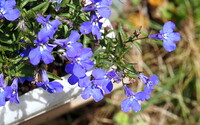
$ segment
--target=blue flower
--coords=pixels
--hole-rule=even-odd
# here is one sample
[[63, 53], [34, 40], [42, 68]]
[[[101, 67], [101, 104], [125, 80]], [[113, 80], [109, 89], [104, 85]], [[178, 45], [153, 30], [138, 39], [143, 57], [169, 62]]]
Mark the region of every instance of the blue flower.
[[42, 82], [36, 82], [36, 84], [38, 87], [42, 87], [43, 89], [48, 91], [50, 93], [58, 93], [63, 91], [63, 85], [58, 82], [54, 81], [55, 82], [49, 82], [49, 80], [46, 72], [43, 68], [42, 71]]
[[87, 99], [91, 97], [92, 96], [93, 97], [95, 102], [97, 102], [103, 99], [104, 97], [103, 91], [101, 90], [102, 89], [97, 86], [92, 84], [91, 85], [85, 88], [81, 95], [81, 96], [83, 99]]
[[139, 79], [146, 85], [144, 91], [147, 93], [152, 93], [150, 92], [154, 89], [153, 86], [158, 85], [159, 82], [157, 74], [156, 76], [155, 74], [150, 77], [148, 77], [140, 73], [137, 75], [139, 75]]
[[[56, 2], [56, 11], [59, 11], [60, 7], [59, 5], [62, 2], [62, 0], [52, 0], [50, 2]], [[58, 4], [58, 3], [60, 3]]]
[[100, 15], [105, 18], [109, 18], [111, 14], [111, 10], [107, 7], [110, 6], [112, 4], [112, 0], [91, 0], [92, 3], [83, 8], [82, 7], [82, 11], [98, 11], [99, 15]]
[[93, 82], [94, 84], [99, 86], [102, 87], [103, 91], [104, 89], [105, 94], [107, 94], [111, 92], [113, 88], [113, 83], [112, 85], [111, 79], [115, 76], [115, 72], [111, 71], [107, 73], [107, 71], [106, 73], [103, 69], [97, 68], [99, 69], [95, 69], [92, 71], [92, 75], [94, 78]]
[[32, 49], [29, 53], [29, 55], [30, 61], [32, 65], [36, 65], [39, 64], [40, 60], [43, 60], [45, 64], [48, 64], [53, 62], [54, 58], [51, 53], [54, 47], [56, 47], [56, 45], [52, 44], [44, 43], [38, 40], [35, 40], [35, 44], [36, 42], [38, 46], [37, 47]]
[[53, 36], [58, 29], [58, 26], [62, 23], [58, 20], [57, 19], [50, 22], [49, 20], [51, 16], [52, 15], [49, 15], [45, 18], [39, 14], [38, 15], [36, 19], [37, 21], [43, 25], [43, 28], [39, 31], [38, 36], [38, 40], [41, 41], [48, 41], [50, 37], [52, 40]]
[[98, 21], [101, 19], [102, 19], [102, 17], [98, 17], [94, 12], [91, 12], [91, 21], [83, 22], [80, 27], [80, 30], [82, 34], [87, 34], [92, 33], [95, 37], [95, 38], [99, 40], [100, 39], [102, 34], [101, 34], [100, 30], [102, 26], [102, 23]]
[[68, 39], [57, 39], [53, 42], [56, 44], [60, 45], [62, 47], [66, 48], [66, 53], [67, 55], [65, 56], [69, 57], [73, 56], [74, 52], [75, 54], [78, 48], [79, 49], [83, 47], [82, 43], [76, 42], [77, 41], [80, 39], [80, 34], [76, 31], [72, 30], [74, 31], [71, 31], [71, 33]]
[[173, 32], [175, 28], [175, 24], [173, 22], [169, 21], [165, 23], [163, 27], [163, 30], [160, 30], [160, 33], [151, 35], [149, 35], [149, 38], [154, 39], [162, 40], [164, 41], [163, 45], [166, 51], [170, 52], [176, 49], [176, 44], [173, 42], [180, 41], [181, 39], [180, 34], [177, 32]]
[[6, 99], [10, 101], [10, 103], [14, 103], [14, 102], [18, 104], [19, 104], [18, 91], [18, 78], [15, 78], [13, 81], [13, 82], [10, 87], [6, 88], [8, 89], [6, 90], [11, 92], [7, 94]]
[[5, 86], [4, 88], [4, 82], [3, 73], [1, 73], [0, 76], [0, 106], [4, 106], [6, 102], [5, 100], [6, 94], [5, 89], [4, 91]]
[[14, 21], [16, 19], [20, 16], [20, 11], [17, 9], [13, 9], [16, 5], [16, 4], [15, 0], [1, 0], [0, 3], [0, 18], [1, 20], [4, 16], [7, 20], [12, 21]]
[[93, 68], [94, 64], [94, 62], [89, 59], [91, 58], [93, 54], [91, 48], [80, 48], [75, 51], [77, 52], [72, 53], [74, 54], [70, 56], [72, 57], [67, 57], [69, 61], [73, 62], [68, 64], [67, 64], [65, 68], [65, 71], [70, 74], [74, 74], [75, 76], [79, 78], [84, 77], [86, 72], [91, 69]]
[[138, 93], [134, 94], [134, 92], [126, 85], [124, 85], [125, 95], [129, 98], [124, 99], [121, 104], [121, 110], [125, 112], [129, 112], [130, 110], [131, 109], [135, 111], [136, 112], [140, 111], [141, 109], [141, 107], [138, 101], [142, 101], [144, 97], [144, 96], [140, 94], [142, 93]]

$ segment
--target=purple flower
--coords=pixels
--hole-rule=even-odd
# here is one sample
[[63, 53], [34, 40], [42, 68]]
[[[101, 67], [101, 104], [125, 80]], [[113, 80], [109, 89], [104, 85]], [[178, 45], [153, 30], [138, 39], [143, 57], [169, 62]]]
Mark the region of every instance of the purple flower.
[[37, 21], [43, 25], [43, 28], [39, 31], [38, 36], [38, 40], [41, 41], [48, 41], [50, 37], [52, 40], [53, 36], [58, 29], [58, 26], [62, 23], [58, 20], [57, 19], [50, 22], [49, 20], [51, 16], [52, 15], [49, 15], [45, 18], [39, 14], [38, 15], [36, 19]]
[[88, 87], [91, 83], [91, 82], [88, 77], [87, 75], [86, 75], [82, 77], [76, 77], [76, 76], [72, 74], [68, 79], [68, 82], [72, 85], [76, 84], [78, 81], [78, 85], [81, 89], [82, 88]]
[[6, 93], [4, 89], [5, 87], [4, 86], [4, 82], [3, 73], [1, 73], [0, 76], [0, 106], [4, 106], [6, 102], [5, 100], [6, 96]]
[[67, 64], [65, 68], [65, 70], [67, 73], [72, 74], [79, 78], [84, 77], [86, 72], [89, 70], [93, 68], [94, 64], [94, 62], [89, 59], [91, 58], [93, 54], [91, 48], [80, 48], [75, 51], [77, 52], [72, 53], [74, 54], [70, 56], [72, 57], [68, 57], [69, 61], [73, 62], [68, 64]]
[[91, 97], [92, 96], [93, 97], [95, 102], [97, 102], [103, 99], [104, 97], [103, 92], [98, 86], [94, 85], [91, 84], [91, 85], [85, 88], [81, 95], [81, 96], [83, 99], [87, 99]]
[[61, 0], [52, 0], [49, 2], [56, 2], [56, 11], [59, 11], [60, 7], [58, 4], [59, 2], [59, 4], [63, 1]]
[[109, 18], [111, 14], [111, 10], [107, 7], [110, 6], [112, 4], [112, 0], [91, 0], [92, 3], [83, 8], [82, 7], [82, 11], [98, 11], [99, 15], [100, 15], [105, 18]]
[[63, 85], [58, 82], [54, 81], [55, 82], [49, 82], [49, 80], [46, 72], [43, 68], [42, 71], [42, 82], [36, 82], [36, 84], [38, 87], [42, 87], [43, 89], [48, 91], [50, 93], [58, 93], [63, 91]]
[[147, 93], [152, 93], [150, 92], [154, 89], [153, 86], [158, 85], [159, 82], [157, 74], [156, 76], [155, 74], [150, 77], [148, 77], [140, 73], [141, 74], [137, 74], [139, 75], [139, 79], [146, 85], [144, 91]]
[[103, 69], [97, 68], [99, 69], [95, 69], [92, 71], [92, 75], [94, 78], [93, 83], [96, 85], [101, 86], [105, 93], [106, 94], [110, 93], [111, 92], [113, 88], [113, 83], [112, 85], [111, 79], [115, 76], [115, 72], [111, 71], [107, 73], [107, 71], [106, 73]]
[[144, 100], [143, 97], [144, 99], [143, 95], [140, 94], [142, 93], [138, 93], [134, 94], [134, 92], [126, 85], [124, 85], [125, 95], [129, 98], [124, 99], [121, 104], [121, 110], [125, 112], [129, 112], [130, 110], [131, 109], [135, 111], [136, 112], [140, 111], [141, 109], [141, 107], [138, 101], [140, 101]]
[[180, 41], [181, 39], [180, 34], [177, 32], [173, 32], [175, 28], [175, 24], [173, 22], [169, 21], [165, 23], [163, 27], [163, 30], [160, 30], [160, 33], [151, 35], [149, 35], [149, 38], [154, 39], [162, 40], [164, 41], [163, 45], [166, 51], [170, 52], [176, 49], [176, 44], [173, 42]]
[[14, 103], [14, 102], [18, 104], [19, 104], [18, 91], [18, 78], [15, 78], [13, 81], [13, 82], [9, 88], [7, 88], [10, 93], [8, 93], [8, 96], [7, 94], [6, 99], [10, 101], [10, 103]]
[[20, 11], [17, 9], [13, 9], [16, 5], [16, 4], [15, 0], [1, 0], [0, 3], [0, 18], [1, 20], [4, 16], [7, 20], [12, 21], [14, 21], [16, 19], [20, 16]]
[[37, 47], [32, 49], [29, 54], [29, 56], [31, 64], [35, 65], [39, 64], [40, 60], [43, 60], [45, 64], [48, 64], [53, 62], [54, 58], [51, 53], [54, 47], [56, 47], [56, 45], [45, 43], [42, 42], [38, 40], [35, 40], [35, 44], [36, 42], [38, 46]]
[[62, 47], [66, 48], [66, 53], [67, 55], [65, 56], [69, 57], [73, 56], [74, 52], [75, 54], [78, 48], [79, 49], [83, 47], [84, 46], [80, 43], [75, 41], [78, 41], [80, 38], [80, 34], [76, 31], [72, 30], [74, 31], [71, 31], [71, 33], [68, 39], [57, 39], [53, 42], [56, 44], [60, 45]]
[[97, 38], [95, 39], [100, 39], [102, 34], [101, 34], [100, 30], [102, 26], [102, 23], [98, 21], [101, 19], [102, 19], [102, 17], [98, 17], [94, 12], [91, 12], [91, 21], [83, 22], [80, 27], [80, 30], [82, 34], [87, 34], [91, 33]]

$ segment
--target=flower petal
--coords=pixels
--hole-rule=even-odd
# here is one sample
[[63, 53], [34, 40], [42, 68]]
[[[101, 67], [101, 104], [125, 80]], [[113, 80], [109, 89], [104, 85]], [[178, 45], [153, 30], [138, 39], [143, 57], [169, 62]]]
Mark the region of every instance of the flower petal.
[[12, 21], [13, 21], [19, 17], [20, 15], [20, 11], [17, 9], [11, 9], [7, 11], [4, 16], [7, 20]]
[[175, 28], [175, 24], [173, 22], [169, 21], [165, 23], [163, 27], [163, 32], [166, 33], [172, 33], [173, 32]]
[[170, 40], [164, 40], [164, 41], [163, 45], [165, 50], [169, 52], [170, 52], [176, 49], [176, 44]]
[[38, 47], [31, 50], [29, 54], [29, 56], [31, 64], [36, 65], [40, 62], [41, 58], [40, 47], [39, 45]]

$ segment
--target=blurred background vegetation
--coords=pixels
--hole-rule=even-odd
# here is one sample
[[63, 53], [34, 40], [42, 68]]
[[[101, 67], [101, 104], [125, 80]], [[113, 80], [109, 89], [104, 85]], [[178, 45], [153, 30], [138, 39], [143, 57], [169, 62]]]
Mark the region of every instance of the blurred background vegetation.
[[[151, 33], [151, 34], [159, 32], [165, 22], [170, 20], [176, 24], [176, 32], [181, 33], [182, 40], [177, 43], [177, 49], [170, 53], [165, 51], [162, 46], [162, 41], [145, 39], [140, 41], [139, 42], [142, 48], [142, 53], [138, 52], [137, 48], [132, 50], [127, 58], [131, 61], [135, 62], [138, 58], [143, 60], [137, 62], [138, 69], [142, 71], [146, 75], [151, 75], [154, 73], [158, 75], [161, 83], [155, 87], [151, 99], [142, 103], [142, 111], [135, 113], [136, 112], [123, 113], [120, 109], [120, 103], [125, 98], [123, 90], [118, 90], [107, 96], [106, 96], [104, 100], [98, 103], [93, 103], [82, 107], [72, 112], [66, 114], [50, 122], [43, 124], [56, 124], [95, 125], [109, 124], [114, 125], [195, 125], [200, 124], [200, 48], [200, 0], [113, 0], [112, 10], [113, 12], [111, 19], [113, 26], [115, 30], [120, 22], [123, 26], [124, 30], [131, 35], [137, 29], [141, 27], [141, 35], [138, 37], [144, 37]], [[140, 85], [137, 89], [138, 80], [136, 78], [132, 88], [135, 88], [135, 91], [140, 90]]]

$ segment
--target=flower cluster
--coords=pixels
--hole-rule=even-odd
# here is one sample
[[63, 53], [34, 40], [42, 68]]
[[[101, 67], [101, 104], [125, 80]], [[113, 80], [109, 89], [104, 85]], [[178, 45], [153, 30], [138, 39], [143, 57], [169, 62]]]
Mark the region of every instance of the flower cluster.
[[[119, 31], [117, 38], [110, 38], [106, 37], [108, 32], [103, 31], [103, 19], [111, 17], [111, 11], [108, 7], [112, 5], [112, 0], [91, 0], [87, 3], [83, 2], [81, 6], [75, 6], [72, 4], [78, 4], [71, 1], [66, 4], [62, 4], [62, 0], [56, 0], [46, 1], [46, 6], [37, 1], [36, 3], [37, 6], [27, 11], [26, 8], [35, 5], [34, 2], [24, 7], [29, 2], [19, 3], [20, 9], [14, 9], [16, 5], [15, 0], [0, 0], [0, 19], [6, 18], [2, 21], [13, 21], [19, 18], [19, 22], [27, 28], [21, 32], [19, 28], [17, 32], [11, 29], [10, 34], [6, 34], [6, 37], [10, 37], [9, 46], [11, 41], [16, 46], [12, 51], [8, 46], [2, 56], [0, 56], [0, 82], [0, 106], [4, 106], [7, 101], [19, 103], [18, 94], [18, 83], [23, 83], [28, 81], [45, 90], [50, 93], [58, 93], [63, 91], [64, 85], [58, 82], [51, 81], [48, 71], [47, 66], [57, 60], [54, 58], [58, 55], [62, 57], [65, 66], [64, 71], [69, 74], [68, 83], [72, 85], [76, 84], [83, 89], [81, 96], [83, 99], [87, 99], [91, 97], [97, 102], [103, 99], [105, 95], [111, 93], [112, 90], [115, 83], [122, 83], [127, 98], [122, 101], [121, 106], [122, 111], [127, 112], [131, 109], [137, 112], [141, 110], [140, 102], [150, 99], [151, 94], [154, 86], [158, 85], [159, 81], [157, 75], [153, 75], [149, 77], [137, 72], [134, 68], [132, 63], [127, 62], [124, 58], [124, 56], [130, 49], [127, 44], [126, 39], [130, 40], [136, 37], [122, 38], [122, 27]], [[165, 49], [170, 52], [176, 49], [176, 44], [173, 42], [180, 41], [180, 33], [174, 32], [175, 24], [170, 21], [165, 23], [163, 29], [157, 34], [149, 35], [149, 38], [163, 40]], [[134, 93], [129, 86], [124, 83], [122, 79], [125, 77], [134, 78], [137, 76], [144, 84], [144, 90], [140, 92]], [[45, 12], [55, 12], [57, 14], [45, 14]], [[53, 4], [50, 8], [48, 4]], [[139, 33], [135, 36], [139, 38]], [[14, 54], [10, 54], [10, 52], [15, 52]], [[55, 5], [53, 10], [50, 9]], [[2, 45], [6, 44], [5, 40]], [[64, 51], [57, 51], [61, 49]], [[65, 11], [68, 11], [67, 15]], [[0, 31], [4, 31], [1, 28]], [[8, 82], [5, 83], [6, 79]], [[63, 14], [58, 14], [60, 12]]]

